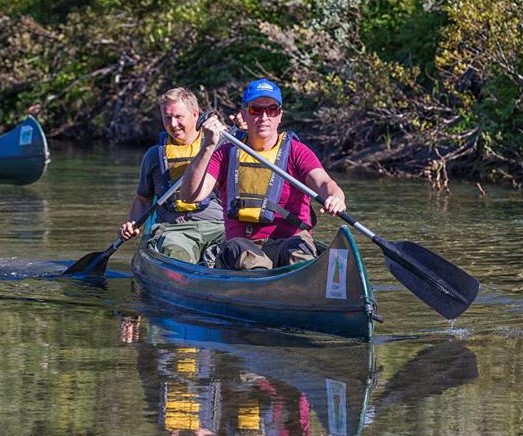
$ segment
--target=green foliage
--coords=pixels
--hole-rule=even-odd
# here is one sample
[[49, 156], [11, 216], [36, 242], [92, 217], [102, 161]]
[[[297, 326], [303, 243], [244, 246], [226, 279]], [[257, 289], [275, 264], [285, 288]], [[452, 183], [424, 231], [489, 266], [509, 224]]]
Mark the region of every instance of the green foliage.
[[375, 52], [384, 60], [391, 62], [399, 62], [408, 67], [418, 66], [424, 74], [423, 79], [424, 83], [428, 83], [429, 78], [433, 76], [435, 68], [434, 63], [434, 57], [440, 38], [439, 31], [447, 22], [445, 14], [437, 8], [427, 10], [422, 0], [386, 0], [364, 2], [362, 6], [362, 38], [368, 48]]
[[[255, 1], [216, 1], [202, 0], [191, 2], [141, 0], [130, 2], [115, 0], [100, 0], [68, 12], [66, 23], [51, 29], [45, 29], [29, 17], [8, 20], [5, 24], [6, 59], [13, 58], [26, 66], [28, 52], [21, 47], [28, 45], [33, 49], [45, 46], [45, 52], [36, 55], [41, 70], [38, 75], [24, 67], [21, 74], [29, 88], [21, 93], [8, 86], [0, 91], [16, 98], [11, 106], [19, 113], [35, 103], [43, 104], [42, 118], [47, 119], [51, 128], [66, 124], [79, 127], [95, 119], [100, 120], [100, 110], [105, 118], [106, 127], [100, 130], [80, 128], [97, 136], [105, 135], [112, 127], [124, 124], [133, 126], [126, 135], [119, 126], [113, 137], [117, 141], [141, 136], [146, 123], [154, 118], [156, 95], [163, 89], [179, 84], [206, 92], [210, 89], [236, 90], [236, 82], [244, 83], [247, 70], [249, 75], [274, 74], [285, 71], [287, 64], [286, 59], [275, 55], [274, 45], [268, 43], [261, 29], [268, 18], [291, 23], [302, 14], [299, 7], [289, 8], [277, 2], [264, 2], [263, 7]], [[41, 42], [41, 35], [33, 30], [34, 25], [53, 36]], [[0, 73], [12, 78], [13, 73], [5, 64]]]
[[521, 100], [523, 93], [523, 2], [506, 0], [491, 2], [487, 0], [470, 0], [459, 2], [449, 2], [445, 9], [452, 23], [445, 30], [436, 61], [451, 96], [460, 103], [464, 111], [469, 111], [475, 114], [478, 120], [478, 126], [484, 133], [484, 138], [488, 138], [489, 145], [481, 148], [486, 157], [492, 156], [516, 167], [523, 152], [523, 141], [521, 137], [521, 123], [523, 119]]
[[0, 15], [0, 125], [14, 124], [30, 108], [41, 105], [40, 118], [52, 134], [88, 140], [85, 132], [117, 142], [140, 142], [154, 139], [157, 119], [156, 95], [171, 86], [186, 86], [196, 91], [203, 107], [212, 106], [229, 113], [237, 109], [242, 86], [254, 77], [267, 76], [281, 84], [286, 104], [285, 125], [325, 141], [323, 157], [352, 155], [373, 148], [387, 151], [371, 162], [380, 172], [425, 175], [435, 167], [487, 177], [493, 166], [502, 164], [515, 179], [522, 176], [519, 161], [523, 153], [521, 134], [523, 82], [523, 1], [457, 0], [372, 0], [364, 2], [357, 0], [196, 0], [184, 3], [177, 0], [80, 0], [56, 3], [38, 0], [0, 1], [7, 15]]

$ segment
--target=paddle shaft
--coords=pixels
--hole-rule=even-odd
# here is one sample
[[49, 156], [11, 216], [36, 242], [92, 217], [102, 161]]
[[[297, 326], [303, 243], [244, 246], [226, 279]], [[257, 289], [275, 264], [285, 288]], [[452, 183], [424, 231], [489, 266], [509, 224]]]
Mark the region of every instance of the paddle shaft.
[[[101, 252], [90, 253], [84, 256], [64, 271], [63, 276], [78, 274], [91, 275], [95, 273], [103, 275], [109, 258], [126, 240], [119, 236], [107, 249]], [[171, 196], [178, 190], [182, 182], [182, 178], [180, 178], [155, 202], [136, 220], [133, 226], [135, 228], [140, 228], [159, 206], [161, 206], [168, 201]]]

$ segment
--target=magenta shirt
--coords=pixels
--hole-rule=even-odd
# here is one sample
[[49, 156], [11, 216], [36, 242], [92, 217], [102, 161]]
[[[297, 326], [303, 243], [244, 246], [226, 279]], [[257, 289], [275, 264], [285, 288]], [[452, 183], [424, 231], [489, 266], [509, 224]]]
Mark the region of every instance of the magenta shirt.
[[[279, 214], [275, 213], [275, 220], [269, 224], [244, 223], [226, 216], [226, 182], [230, 150], [233, 145], [229, 143], [221, 147], [213, 153], [207, 171], [211, 175], [216, 179], [219, 185], [219, 190], [224, 212], [225, 231], [227, 240], [237, 236], [246, 237], [246, 225], [252, 225], [253, 231], [249, 239], [271, 239], [286, 238], [297, 234], [301, 230], [285, 222]], [[286, 171], [293, 177], [305, 184], [306, 177], [312, 170], [323, 167], [314, 152], [305, 145], [296, 140], [292, 140]], [[311, 226], [310, 209], [310, 197], [284, 181], [279, 205], [296, 215], [301, 220]]]

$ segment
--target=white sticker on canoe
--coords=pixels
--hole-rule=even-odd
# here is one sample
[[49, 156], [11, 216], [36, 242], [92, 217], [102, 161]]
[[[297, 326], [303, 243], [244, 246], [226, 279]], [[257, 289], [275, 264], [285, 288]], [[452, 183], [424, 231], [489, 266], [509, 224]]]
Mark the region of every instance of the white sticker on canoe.
[[347, 289], [346, 285], [347, 271], [347, 266], [349, 253], [347, 249], [329, 249], [329, 261], [327, 274], [326, 293], [325, 292], [326, 298], [339, 299], [347, 299]]
[[326, 379], [326, 386], [328, 405], [328, 419], [329, 435], [336, 436], [347, 436], [347, 413], [346, 415], [347, 407], [346, 384], [342, 382], [330, 379]]
[[28, 145], [32, 143], [33, 133], [33, 127], [25, 125], [23, 127], [22, 125], [20, 132], [19, 145]]

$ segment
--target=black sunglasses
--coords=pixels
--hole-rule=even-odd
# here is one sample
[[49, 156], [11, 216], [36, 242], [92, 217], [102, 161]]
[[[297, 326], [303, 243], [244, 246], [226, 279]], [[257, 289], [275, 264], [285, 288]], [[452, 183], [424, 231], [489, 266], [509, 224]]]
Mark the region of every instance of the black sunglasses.
[[268, 106], [250, 105], [247, 107], [249, 115], [256, 116], [262, 116], [265, 111], [268, 117], [275, 117], [279, 116], [282, 112], [282, 108], [279, 104], [275, 104]]

